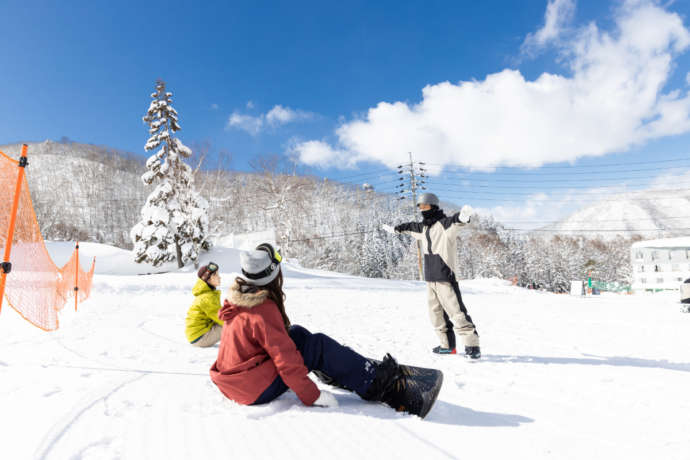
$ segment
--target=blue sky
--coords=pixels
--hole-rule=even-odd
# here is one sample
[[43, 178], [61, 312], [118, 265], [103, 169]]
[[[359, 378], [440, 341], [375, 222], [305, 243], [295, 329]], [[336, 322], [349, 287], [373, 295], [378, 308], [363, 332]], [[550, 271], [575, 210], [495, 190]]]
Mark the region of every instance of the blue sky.
[[[570, 185], [580, 197], [597, 187], [614, 185], [623, 190], [651, 186], [657, 174], [674, 174], [678, 185], [690, 186], [686, 96], [690, 57], [684, 39], [690, 2], [537, 0], [466, 2], [433, 1], [417, 2], [203, 2], [203, 6], [185, 2], [38, 2], [9, 0], [0, 5], [3, 22], [0, 61], [0, 144], [67, 137], [82, 142], [106, 145], [143, 155], [147, 132], [142, 120], [156, 78], [166, 80], [183, 128], [177, 135], [188, 145], [207, 140], [214, 150], [231, 151], [233, 169], [248, 170], [250, 160], [266, 153], [292, 157], [306, 172], [352, 182], [368, 181], [382, 191], [392, 190], [391, 168], [407, 159], [407, 150], [414, 149], [415, 158], [432, 164], [431, 186], [448, 200], [490, 210], [502, 220], [525, 218], [556, 219], [577, 205], [562, 198], [564, 185]], [[643, 99], [645, 88], [654, 83], [645, 70], [664, 63], [646, 61], [634, 53], [620, 60], [634, 68], [620, 77], [637, 81], [640, 94], [624, 93], [619, 100], [595, 93], [599, 84], [577, 66], [589, 63], [593, 53], [574, 56], [578, 45], [604, 42], [605, 35], [625, 41], [619, 26], [622, 17], [634, 17], [637, 28], [668, 29], [666, 20], [681, 19], [674, 35], [644, 38], [664, 41], [654, 52], [669, 55], [670, 63], [652, 100], [642, 107], [629, 101]], [[520, 136], [525, 130], [510, 130], [522, 107], [529, 124], [560, 119], [547, 129], [549, 136]], [[534, 100], [534, 82], [544, 73], [558, 77], [565, 87], [542, 100]], [[583, 92], [582, 103], [610, 108], [562, 109], [557, 100], [578, 100]], [[674, 98], [678, 101], [667, 121], [661, 100]], [[560, 198], [558, 202], [545, 205], [525, 192]], [[582, 38], [593, 23], [599, 34], [591, 43]], [[468, 118], [481, 120], [481, 128], [464, 132]], [[582, 173], [611, 170], [611, 181]], [[435, 96], [421, 93], [424, 87], [447, 91]], [[381, 102], [398, 103], [393, 113], [384, 106], [372, 112]], [[431, 130], [423, 136], [406, 135], [408, 131]], [[541, 82], [536, 94], [552, 87]], [[550, 29], [548, 7], [555, 9]], [[511, 96], [523, 92], [526, 99], [513, 100]], [[608, 100], [595, 105], [597, 96]]]

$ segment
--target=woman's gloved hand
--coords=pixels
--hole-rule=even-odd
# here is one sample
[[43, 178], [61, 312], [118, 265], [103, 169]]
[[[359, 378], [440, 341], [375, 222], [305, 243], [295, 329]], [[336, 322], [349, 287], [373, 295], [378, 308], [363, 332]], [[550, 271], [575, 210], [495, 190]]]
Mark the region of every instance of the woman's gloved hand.
[[468, 223], [470, 222], [470, 218], [474, 211], [472, 207], [468, 205], [464, 205], [461, 210], [458, 217], [459, 222], [464, 223]]
[[322, 390], [321, 389], [320, 395], [317, 399], [313, 404], [314, 406], [328, 408], [333, 408], [338, 407], [338, 403], [336, 398], [332, 393]]

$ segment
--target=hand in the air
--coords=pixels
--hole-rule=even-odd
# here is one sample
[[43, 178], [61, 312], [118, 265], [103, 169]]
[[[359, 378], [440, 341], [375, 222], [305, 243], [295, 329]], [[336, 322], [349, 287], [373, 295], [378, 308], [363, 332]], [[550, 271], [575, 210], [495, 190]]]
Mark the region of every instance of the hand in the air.
[[473, 213], [474, 215], [474, 211], [472, 207], [468, 205], [464, 205], [461, 210], [459, 214], [458, 219], [461, 223], [465, 223], [466, 224], [470, 222], [470, 218]]

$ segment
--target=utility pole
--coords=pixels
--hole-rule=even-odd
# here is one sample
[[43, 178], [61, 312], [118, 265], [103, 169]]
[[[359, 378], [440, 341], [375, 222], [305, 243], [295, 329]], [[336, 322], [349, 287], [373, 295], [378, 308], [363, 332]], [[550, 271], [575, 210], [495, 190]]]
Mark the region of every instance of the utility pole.
[[[414, 162], [411, 151], [409, 153], [409, 164], [398, 166], [398, 171], [400, 183], [398, 186], [400, 195], [399, 199], [403, 200], [411, 198], [413, 220], [417, 221], [417, 190], [426, 190], [425, 183], [426, 185], [425, 162]], [[423, 281], [423, 275], [421, 251], [421, 241], [417, 239], [417, 249], [418, 261], [419, 279]], [[405, 176], [409, 174], [407, 178]]]

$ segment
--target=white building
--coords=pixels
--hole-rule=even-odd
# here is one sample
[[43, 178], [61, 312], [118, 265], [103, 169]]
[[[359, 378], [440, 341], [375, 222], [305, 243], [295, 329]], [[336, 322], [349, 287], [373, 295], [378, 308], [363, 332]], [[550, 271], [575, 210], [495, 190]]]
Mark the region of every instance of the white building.
[[690, 237], [682, 237], [635, 242], [631, 248], [631, 259], [633, 271], [633, 278], [632, 289], [636, 292], [648, 290], [679, 290], [681, 283], [690, 277]]

